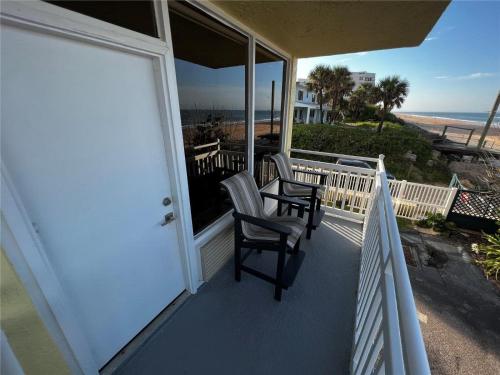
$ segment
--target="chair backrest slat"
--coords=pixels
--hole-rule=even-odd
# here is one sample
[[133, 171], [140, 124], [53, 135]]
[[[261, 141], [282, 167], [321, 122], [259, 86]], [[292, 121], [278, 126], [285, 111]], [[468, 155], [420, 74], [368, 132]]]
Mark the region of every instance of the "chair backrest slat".
[[[293, 171], [292, 165], [288, 156], [285, 153], [281, 152], [271, 156], [276, 165], [280, 178], [285, 179], [291, 180], [295, 180], [295, 177]], [[285, 194], [293, 194], [292, 187], [287, 183], [283, 183], [283, 189]]]
[[280, 177], [285, 179], [294, 180], [294, 176], [292, 166], [288, 157], [285, 153], [280, 152], [276, 154], [271, 156], [271, 157], [275, 163], [279, 173]]
[[235, 210], [240, 213], [256, 217], [264, 217], [264, 211], [263, 202], [254, 179], [247, 171], [243, 171], [221, 182], [221, 183], [228, 191], [233, 203]]

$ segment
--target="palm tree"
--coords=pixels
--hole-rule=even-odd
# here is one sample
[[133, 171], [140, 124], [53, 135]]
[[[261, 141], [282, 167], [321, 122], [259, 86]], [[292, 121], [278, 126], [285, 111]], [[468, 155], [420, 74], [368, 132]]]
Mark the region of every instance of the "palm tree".
[[354, 86], [354, 82], [351, 77], [351, 74], [349, 70], [346, 66], [335, 66], [331, 68], [331, 78], [329, 90], [329, 95], [331, 100], [332, 106], [332, 121], [336, 120], [341, 111], [346, 103], [345, 99], [351, 93]]
[[376, 132], [381, 133], [384, 121], [387, 114], [391, 112], [394, 107], [400, 108], [408, 94], [409, 90], [409, 82], [395, 75], [386, 77], [380, 80], [378, 84], [374, 89], [374, 96], [377, 102], [381, 102], [382, 106], [381, 111], [381, 119]]
[[328, 100], [327, 93], [327, 89], [329, 85], [331, 77], [331, 69], [327, 65], [323, 65], [319, 64], [321, 65], [316, 65], [314, 69], [309, 73], [308, 78], [307, 86], [308, 90], [313, 92], [316, 94], [320, 108], [320, 119], [321, 125], [323, 122], [323, 104]]
[[356, 122], [367, 104], [371, 104], [373, 95], [372, 93], [373, 89], [372, 85], [368, 83], [364, 83], [353, 91], [349, 99], [349, 103], [348, 105], [352, 120]]

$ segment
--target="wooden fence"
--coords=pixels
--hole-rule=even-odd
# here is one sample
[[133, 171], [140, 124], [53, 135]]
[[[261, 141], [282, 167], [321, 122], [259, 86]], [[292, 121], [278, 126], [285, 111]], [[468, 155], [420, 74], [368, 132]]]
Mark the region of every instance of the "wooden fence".
[[446, 217], [449, 211], [457, 190], [456, 188], [442, 187], [405, 181], [389, 180], [389, 185], [390, 191], [394, 205], [394, 210], [397, 217], [415, 220], [418, 220], [426, 216], [427, 213], [439, 213]]

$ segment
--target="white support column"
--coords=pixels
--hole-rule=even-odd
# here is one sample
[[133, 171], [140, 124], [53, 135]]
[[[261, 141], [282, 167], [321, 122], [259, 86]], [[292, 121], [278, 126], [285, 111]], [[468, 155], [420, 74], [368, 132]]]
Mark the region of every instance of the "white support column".
[[310, 114], [310, 109], [308, 106], [306, 109], [306, 118], [305, 123], [308, 124], [309, 124]]
[[248, 80], [247, 85], [247, 134], [246, 132], [247, 139], [246, 166], [249, 173], [253, 176], [254, 168], [254, 134], [255, 94], [255, 38], [252, 36], [249, 37], [248, 54], [248, 59], [247, 76]]
[[297, 58], [293, 58], [289, 60], [289, 65], [287, 69], [288, 94], [287, 98], [288, 106], [287, 105], [288, 112], [286, 117], [287, 119], [283, 130], [284, 134], [282, 146], [282, 151], [288, 155], [291, 147], [292, 134], [292, 130], [294, 121], [294, 110], [296, 85], [297, 67]]

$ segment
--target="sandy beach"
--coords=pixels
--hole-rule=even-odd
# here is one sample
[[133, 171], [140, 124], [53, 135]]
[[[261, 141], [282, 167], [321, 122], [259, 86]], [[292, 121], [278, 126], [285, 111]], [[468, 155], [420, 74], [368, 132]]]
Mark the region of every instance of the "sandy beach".
[[[473, 146], [477, 144], [483, 129], [483, 125], [475, 122], [422, 116], [395, 113], [396, 116], [402, 119], [407, 123], [411, 123], [427, 131], [438, 134], [442, 134], [445, 126], [454, 126], [454, 128], [448, 127], [446, 134], [447, 138], [453, 141], [458, 142], [465, 143], [470, 134], [470, 130], [474, 129], [469, 145]], [[500, 149], [500, 130], [498, 127], [492, 126], [486, 138], [486, 148]]]

